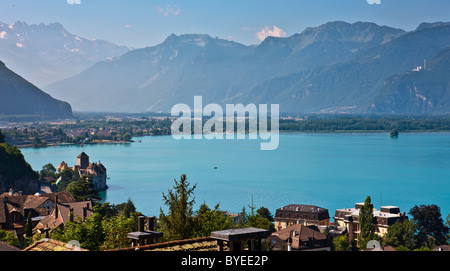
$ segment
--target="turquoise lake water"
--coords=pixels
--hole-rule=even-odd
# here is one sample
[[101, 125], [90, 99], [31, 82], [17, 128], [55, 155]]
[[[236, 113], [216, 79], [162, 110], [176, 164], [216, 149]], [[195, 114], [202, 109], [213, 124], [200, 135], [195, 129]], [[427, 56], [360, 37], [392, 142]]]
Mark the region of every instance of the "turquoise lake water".
[[185, 173], [191, 184], [197, 183], [195, 211], [200, 203], [206, 202], [211, 208], [219, 202], [221, 209], [238, 213], [245, 204], [247, 211], [253, 195], [254, 205], [267, 207], [274, 215], [276, 209], [289, 204], [311, 204], [328, 209], [332, 218], [336, 209], [353, 207], [355, 203], [364, 201], [370, 195], [375, 208], [387, 205], [398, 206], [407, 213], [414, 205], [435, 204], [439, 206], [444, 220], [450, 212], [450, 133], [421, 133], [401, 134], [398, 139], [391, 139], [387, 133], [349, 134], [326, 133], [322, 134], [295, 134], [280, 134], [279, 148], [274, 151], [260, 151], [260, 140], [175, 140], [170, 136], [161, 136], [134, 138], [143, 141], [126, 144], [105, 144], [78, 146], [69, 145], [44, 148], [22, 149], [25, 158], [36, 171], [49, 162], [56, 167], [64, 160], [70, 167], [76, 164], [76, 157], [83, 151], [89, 155], [91, 163], [100, 161], [107, 167], [109, 189], [101, 194], [105, 201], [117, 204], [124, 202], [131, 198], [139, 211], [148, 216], [159, 216], [162, 201], [162, 194], [171, 189], [175, 178], [179, 180], [181, 174]]

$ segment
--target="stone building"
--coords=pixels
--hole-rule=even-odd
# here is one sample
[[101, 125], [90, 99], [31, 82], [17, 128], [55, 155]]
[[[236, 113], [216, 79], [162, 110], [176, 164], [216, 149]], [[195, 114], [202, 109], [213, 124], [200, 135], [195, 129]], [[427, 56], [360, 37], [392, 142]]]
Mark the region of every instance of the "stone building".
[[107, 171], [103, 164], [100, 163], [100, 161], [97, 163], [90, 163], [89, 157], [86, 153], [82, 152], [77, 158], [77, 164], [71, 168], [63, 161], [57, 168], [57, 172], [60, 173], [69, 168], [73, 171], [76, 177], [91, 176], [93, 177], [93, 183], [96, 190], [103, 190], [107, 189], [106, 181], [107, 179]]
[[315, 206], [309, 205], [292, 204], [280, 208], [276, 210], [275, 217], [275, 229], [278, 231], [286, 228], [290, 226], [298, 223], [302, 224], [307, 223], [307, 225], [327, 226], [329, 223], [330, 217], [327, 209]]

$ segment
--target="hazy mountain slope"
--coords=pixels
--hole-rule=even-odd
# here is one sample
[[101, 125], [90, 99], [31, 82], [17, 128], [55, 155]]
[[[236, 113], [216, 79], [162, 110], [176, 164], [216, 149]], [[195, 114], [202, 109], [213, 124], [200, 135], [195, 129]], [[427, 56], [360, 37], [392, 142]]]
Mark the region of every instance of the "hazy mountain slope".
[[135, 50], [113, 60], [101, 62], [77, 76], [49, 86], [48, 91], [56, 96], [70, 98], [76, 110], [99, 111], [139, 111], [164, 109], [171, 108], [175, 103], [193, 101], [193, 95], [205, 95], [205, 97], [212, 97], [217, 93], [221, 95], [229, 90], [230, 83], [238, 73], [239, 67], [234, 68], [239, 58], [251, 48], [236, 43], [213, 38], [206, 35], [185, 35], [179, 36], [171, 35], [161, 45]]
[[156, 111], [169, 111], [174, 104], [181, 103], [193, 104], [193, 95], [202, 95], [205, 103], [215, 103], [222, 104], [241, 101], [248, 91], [266, 80], [300, 71], [305, 71], [321, 66], [343, 61], [357, 55], [360, 50], [375, 47], [403, 34], [402, 30], [379, 26], [369, 23], [359, 23], [351, 24], [340, 22], [333, 22], [314, 28], [309, 28], [302, 33], [286, 38], [268, 38], [257, 47], [247, 46], [234, 42], [213, 38], [207, 35], [171, 35], [162, 43], [156, 46], [132, 51], [116, 59], [99, 63], [78, 75], [51, 85], [44, 89], [56, 97], [70, 101], [75, 110], [86, 111], [112, 111], [139, 112], [147, 110]]
[[29, 25], [24, 22], [17, 22], [11, 25], [0, 22], [0, 60], [13, 70], [37, 86], [42, 87], [49, 84], [77, 74], [98, 62], [121, 55], [131, 49], [124, 46], [119, 46], [107, 41], [85, 39], [69, 33], [61, 24], [57, 23], [46, 25], [42, 24], [36, 25]]
[[372, 108], [372, 112], [389, 113], [446, 113], [450, 112], [450, 47], [447, 47], [426, 63], [426, 70], [418, 69], [399, 74], [389, 78], [374, 100], [374, 104]]
[[53, 98], [7, 68], [1, 61], [0, 64], [0, 115], [22, 115], [35, 116], [48, 119], [64, 119], [73, 117], [71, 107], [68, 103], [57, 100]]
[[293, 72], [310, 70], [313, 68], [342, 62], [350, 59], [361, 51], [381, 45], [392, 40], [405, 33], [405, 31], [384, 26], [379, 26], [373, 23], [359, 22], [351, 24], [345, 22], [337, 21], [327, 23], [317, 27], [309, 27], [300, 34], [296, 34], [288, 38], [284, 38], [268, 37], [256, 48], [255, 53], [252, 57], [256, 57], [256, 63], [260, 57], [262, 62], [267, 62], [272, 68], [272, 70], [280, 70], [282, 74], [286, 75]]
[[280, 104], [280, 110], [288, 112], [368, 112], [373, 104], [373, 99], [377, 95], [385, 80], [391, 76], [414, 68], [422, 63], [426, 59], [431, 58], [442, 49], [450, 45], [450, 25], [438, 25], [420, 28], [415, 31], [403, 35], [389, 42], [365, 51], [346, 62], [299, 73], [295, 73], [264, 82], [250, 91], [244, 98], [245, 102], [263, 103], [268, 102]]

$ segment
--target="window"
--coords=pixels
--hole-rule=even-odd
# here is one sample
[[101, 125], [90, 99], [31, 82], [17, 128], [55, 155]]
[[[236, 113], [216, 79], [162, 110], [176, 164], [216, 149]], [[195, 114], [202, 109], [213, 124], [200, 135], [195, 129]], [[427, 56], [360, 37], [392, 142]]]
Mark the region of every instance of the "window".
[[15, 222], [20, 220], [21, 218], [21, 217], [20, 213], [19, 213], [15, 211], [11, 213], [10, 216], [12, 222]]

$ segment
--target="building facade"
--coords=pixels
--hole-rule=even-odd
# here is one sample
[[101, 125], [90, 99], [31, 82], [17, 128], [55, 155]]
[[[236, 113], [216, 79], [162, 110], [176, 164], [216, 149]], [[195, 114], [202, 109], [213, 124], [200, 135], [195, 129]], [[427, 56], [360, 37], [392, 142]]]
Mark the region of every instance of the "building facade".
[[278, 231], [284, 229], [292, 225], [298, 224], [302, 224], [306, 223], [308, 225], [326, 226], [329, 225], [329, 219], [330, 221], [329, 213], [327, 209], [311, 205], [306, 205], [292, 204], [280, 208], [276, 210], [274, 227]]
[[[381, 236], [385, 235], [389, 227], [399, 221], [407, 220], [408, 218], [404, 212], [400, 212], [400, 208], [396, 206], [383, 206], [379, 210], [373, 209], [374, 223], [375, 229], [375, 233]], [[359, 212], [364, 203], [356, 203], [354, 208], [336, 209], [334, 220], [336, 225], [346, 227], [347, 229], [349, 239], [357, 239], [359, 235], [360, 231], [359, 224]]]

